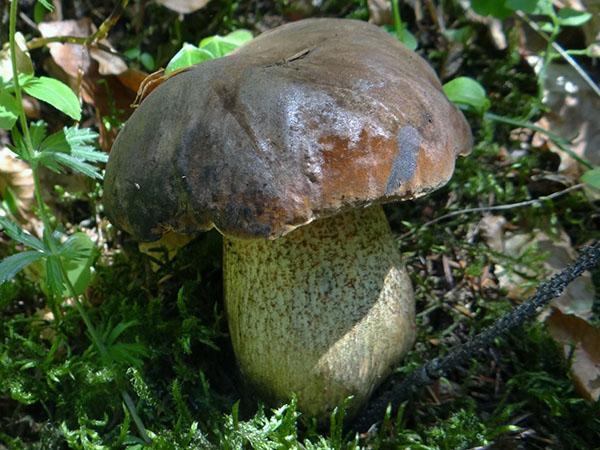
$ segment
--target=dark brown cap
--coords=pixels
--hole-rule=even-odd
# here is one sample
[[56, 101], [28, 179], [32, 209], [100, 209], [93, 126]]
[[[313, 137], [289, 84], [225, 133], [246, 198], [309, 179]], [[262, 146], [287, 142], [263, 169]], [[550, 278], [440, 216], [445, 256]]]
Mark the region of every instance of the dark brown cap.
[[107, 216], [117, 225], [142, 240], [153, 240], [169, 229], [187, 234], [216, 227], [224, 234], [237, 237], [275, 238], [315, 219], [371, 204], [414, 198], [441, 187], [453, 173], [456, 155], [469, 153], [473, 141], [468, 124], [460, 111], [446, 99], [436, 74], [424, 60], [381, 29], [363, 22], [339, 19], [311, 19], [288, 24], [265, 33], [230, 56], [203, 63], [166, 81], [146, 98], [125, 125], [113, 147], [107, 167], [104, 198]]

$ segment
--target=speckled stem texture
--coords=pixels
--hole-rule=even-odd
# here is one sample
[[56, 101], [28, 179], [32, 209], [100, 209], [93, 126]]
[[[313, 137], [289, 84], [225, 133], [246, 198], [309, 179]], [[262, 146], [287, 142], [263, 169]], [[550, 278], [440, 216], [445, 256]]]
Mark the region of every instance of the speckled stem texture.
[[350, 414], [364, 403], [374, 389], [389, 373], [413, 344], [415, 336], [415, 318], [413, 290], [381, 206], [373, 206], [313, 222], [277, 240], [256, 240], [224, 239], [224, 260], [225, 299], [231, 337], [242, 375], [248, 386], [269, 403], [285, 401], [294, 393], [298, 395], [299, 408], [306, 413], [323, 419], [329, 411], [350, 395], [354, 396], [350, 408]]

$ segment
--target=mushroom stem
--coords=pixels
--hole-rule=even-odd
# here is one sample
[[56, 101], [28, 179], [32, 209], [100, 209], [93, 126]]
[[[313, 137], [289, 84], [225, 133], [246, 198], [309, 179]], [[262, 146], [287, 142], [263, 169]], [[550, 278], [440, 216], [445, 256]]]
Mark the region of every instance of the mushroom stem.
[[285, 401], [294, 393], [298, 396], [298, 407], [306, 413], [322, 419], [348, 396], [353, 396], [349, 413], [355, 412], [413, 344], [415, 335], [413, 290], [381, 206], [372, 206], [316, 221], [274, 241], [224, 238], [224, 268], [225, 300], [231, 338], [243, 379], [253, 391], [270, 403]]

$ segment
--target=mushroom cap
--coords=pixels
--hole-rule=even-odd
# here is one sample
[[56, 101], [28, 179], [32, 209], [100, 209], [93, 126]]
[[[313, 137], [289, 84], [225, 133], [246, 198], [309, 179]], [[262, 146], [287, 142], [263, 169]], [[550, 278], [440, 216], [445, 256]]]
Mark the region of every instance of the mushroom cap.
[[106, 212], [112, 222], [141, 240], [154, 240], [170, 229], [186, 235], [216, 227], [224, 235], [241, 238], [276, 238], [316, 219], [358, 207], [418, 197], [443, 186], [453, 173], [456, 155], [469, 153], [472, 143], [471, 131], [463, 115], [445, 96], [438, 78], [427, 63], [383, 30], [364, 22], [340, 19], [310, 19], [287, 24], [263, 34], [230, 56], [202, 63], [167, 80], [143, 101], [117, 136], [106, 169], [104, 201]]

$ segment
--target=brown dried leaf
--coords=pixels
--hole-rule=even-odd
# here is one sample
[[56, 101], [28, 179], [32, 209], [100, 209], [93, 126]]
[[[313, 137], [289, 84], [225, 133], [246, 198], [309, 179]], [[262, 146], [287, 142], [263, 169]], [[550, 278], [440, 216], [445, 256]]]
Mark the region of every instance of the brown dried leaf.
[[[55, 62], [71, 77], [76, 78], [83, 74], [88, 72], [92, 63], [88, 50], [85, 46], [73, 44], [50, 43], [48, 46], [51, 55]], [[88, 18], [84, 18], [79, 20], [72, 20], [49, 22], [43, 22], [37, 25], [43, 37], [53, 37], [66, 35], [80, 37], [86, 37], [90, 35], [92, 31], [92, 21]]]
[[31, 169], [26, 163], [19, 159], [7, 148], [0, 148], [0, 197], [5, 197], [7, 188], [10, 188], [14, 194], [19, 212], [23, 219], [29, 219], [31, 208], [34, 202], [34, 182]]
[[[102, 75], [118, 75], [127, 70], [127, 66], [121, 58], [113, 53], [96, 47], [90, 48], [77, 44], [49, 43], [48, 47], [55, 62], [71, 77], [78, 77], [81, 73], [86, 74], [96, 71]], [[43, 37], [54, 37], [66, 35], [80, 37], [86, 37], [92, 35], [97, 29], [88, 17], [78, 20], [71, 20], [39, 23], [39, 28]], [[110, 44], [105, 38], [99, 42], [103, 47], [113, 50]], [[97, 68], [93, 63], [93, 59], [98, 63]]]
[[157, 0], [157, 3], [161, 4], [166, 7], [172, 10], [181, 14], [186, 14], [194, 12], [206, 6], [210, 0]]
[[[177, 252], [191, 241], [193, 237], [170, 231], [163, 235], [160, 240], [152, 242], [143, 242], [138, 244], [139, 250], [143, 253], [148, 255], [155, 259], [164, 263], [171, 260], [176, 256]], [[154, 271], [158, 271], [159, 267], [155, 262], [151, 262], [151, 266]]]
[[562, 345], [565, 358], [571, 357], [571, 372], [575, 386], [582, 396], [592, 401], [598, 401], [600, 397], [600, 328], [594, 327], [577, 316], [564, 314], [558, 310], [554, 310], [551, 316], [547, 318], [548, 329], [553, 338]]
[[[552, 64], [548, 67], [544, 95], [544, 102], [548, 107], [549, 112], [535, 124], [573, 142], [571, 148], [577, 155], [586, 159], [596, 165], [600, 165], [600, 122], [597, 118], [600, 107], [600, 99], [593, 91], [590, 86], [583, 81], [572, 66], [559, 64]], [[541, 146], [544, 142], [551, 151], [555, 152], [560, 156], [561, 160], [559, 171], [577, 179], [583, 170], [577, 161], [561, 150], [541, 133], [537, 133], [534, 138], [534, 145]]]
[[378, 25], [393, 24], [391, 3], [387, 0], [368, 0], [369, 22]]
[[[530, 233], [512, 233], [506, 230], [506, 222], [502, 216], [490, 216], [485, 216], [480, 223], [480, 228], [488, 246], [495, 251], [517, 259], [521, 257], [525, 252], [533, 247], [539, 252], [549, 255], [543, 265], [548, 275], [557, 273], [573, 261], [576, 257], [576, 253], [571, 245], [569, 236], [563, 231], [556, 237], [551, 237], [538, 229]], [[594, 286], [590, 274], [586, 272], [570, 284], [562, 295], [553, 301], [552, 305], [560, 310], [565, 314], [572, 314], [585, 319], [590, 318], [595, 296]], [[499, 287], [507, 291], [507, 298], [520, 301], [524, 300], [533, 293], [534, 287], [527, 284], [525, 279], [514, 272], [535, 276], [530, 267], [517, 264], [510, 268], [496, 263], [494, 271], [499, 283]]]
[[[20, 73], [33, 74], [34, 71], [32, 62], [29, 54], [24, 36], [19, 31], [15, 35], [17, 68]], [[0, 78], [7, 81], [12, 79], [12, 64], [10, 54], [9, 45], [7, 41], [0, 52]]]
[[[128, 68], [124, 60], [115, 54], [98, 48], [90, 48], [90, 56], [98, 62], [98, 71], [100, 75], [119, 75], [128, 70]], [[108, 42], [104, 40], [99, 42], [110, 49]]]
[[[139, 86], [146, 74], [142, 72], [128, 68], [123, 60], [110, 52], [95, 48], [89, 49], [83, 45], [52, 43], [48, 45], [54, 64], [46, 64], [47, 70], [53, 75], [59, 78], [65, 78], [74, 90], [80, 94], [85, 102], [92, 105], [96, 108], [98, 126], [100, 130], [100, 146], [108, 152], [118, 132], [111, 124], [111, 120], [106, 121], [102, 118], [115, 118], [120, 121], [126, 120], [132, 112], [131, 106]], [[95, 27], [89, 18], [77, 20], [72, 20], [40, 23], [39, 28], [44, 37], [67, 35], [85, 37], [94, 33]], [[109, 42], [105, 40], [100, 42], [104, 47], [111, 48]]]

